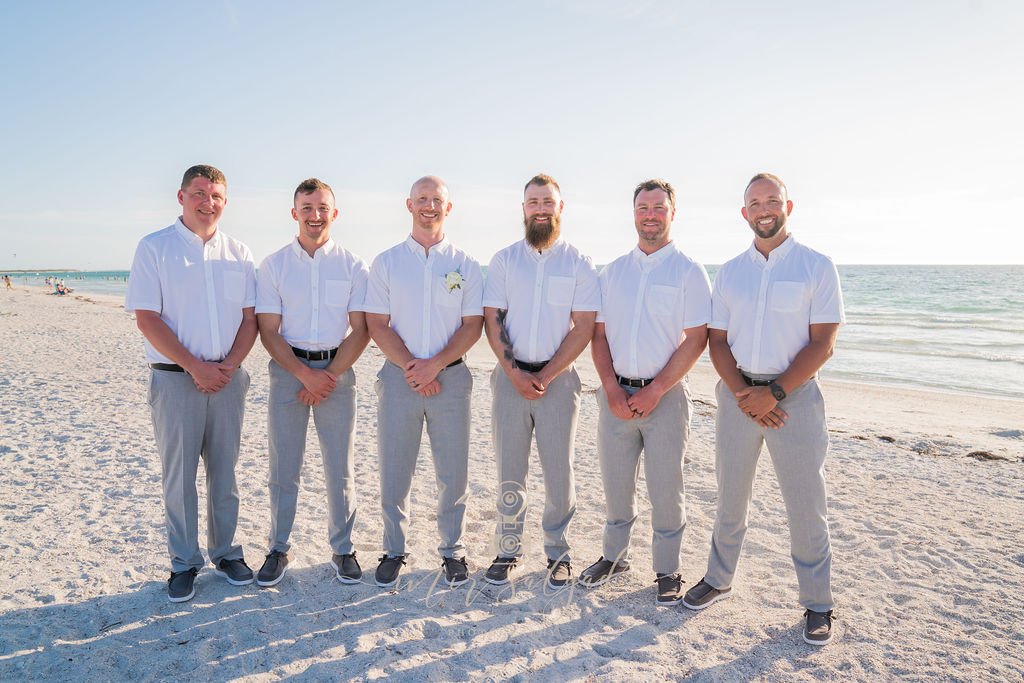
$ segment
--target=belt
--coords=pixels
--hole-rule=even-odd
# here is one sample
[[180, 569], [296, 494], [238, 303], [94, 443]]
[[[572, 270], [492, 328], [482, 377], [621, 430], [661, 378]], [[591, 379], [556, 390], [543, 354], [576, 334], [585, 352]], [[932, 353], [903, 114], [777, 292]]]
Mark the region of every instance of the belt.
[[464, 359], [460, 357], [456, 360], [446, 366], [446, 369], [449, 368], [456, 366], [463, 363]]
[[513, 363], [514, 367], [527, 372], [533, 373], [541, 371], [550, 361], [535, 362], [535, 363], [520, 361], [516, 359], [513, 359]]
[[654, 380], [653, 378], [649, 379], [639, 379], [629, 378], [617, 375], [616, 375], [619, 385], [635, 388], [641, 388], [651, 384]]
[[338, 347], [329, 350], [317, 351], [310, 351], [294, 347], [291, 347], [294, 355], [308, 360], [315, 361], [332, 359], [338, 354]]
[[768, 386], [775, 381], [775, 378], [767, 379], [755, 379], [741, 373], [745, 383], [749, 386]]
[[157, 370], [177, 372], [182, 373], [186, 371], [179, 365], [167, 363], [149, 363], [150, 368]]

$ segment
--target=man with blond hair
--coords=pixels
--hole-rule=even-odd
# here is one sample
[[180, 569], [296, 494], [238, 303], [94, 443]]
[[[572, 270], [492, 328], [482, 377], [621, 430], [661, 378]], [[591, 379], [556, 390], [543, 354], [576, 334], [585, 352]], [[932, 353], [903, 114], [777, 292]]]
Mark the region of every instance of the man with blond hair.
[[268, 415], [271, 524], [268, 555], [256, 578], [259, 586], [274, 586], [282, 580], [288, 567], [289, 538], [296, 512], [299, 483], [310, 413], [316, 426], [324, 468], [327, 497], [328, 532], [336, 578], [343, 583], [358, 583], [362, 575], [351, 540], [356, 508], [352, 455], [355, 423], [355, 375], [352, 367], [369, 342], [364, 313], [357, 310], [365, 295], [368, 270], [363, 261], [339, 244], [331, 232], [339, 213], [332, 188], [317, 178], [304, 180], [295, 190], [291, 215], [298, 225], [298, 234], [287, 245], [265, 258], [258, 271], [256, 311], [262, 342], [271, 356], [269, 364], [270, 389]]
[[189, 601], [195, 594], [194, 579], [205, 563], [198, 544], [198, 501], [196, 478], [200, 458], [205, 465], [207, 486], [207, 551], [217, 573], [233, 585], [252, 584], [254, 574], [245, 563], [241, 546], [234, 543], [239, 504], [235, 478], [246, 394], [251, 379], [241, 365], [256, 340], [257, 323], [254, 311], [256, 294], [254, 261], [248, 247], [219, 231], [219, 221], [227, 203], [225, 174], [212, 166], [198, 165], [186, 170], [177, 197], [183, 212], [173, 225], [142, 238], [135, 253], [128, 282], [125, 309], [134, 313], [145, 340], [145, 356], [150, 367], [149, 402], [157, 447], [161, 458], [163, 491], [172, 572], [167, 589], [171, 602]]

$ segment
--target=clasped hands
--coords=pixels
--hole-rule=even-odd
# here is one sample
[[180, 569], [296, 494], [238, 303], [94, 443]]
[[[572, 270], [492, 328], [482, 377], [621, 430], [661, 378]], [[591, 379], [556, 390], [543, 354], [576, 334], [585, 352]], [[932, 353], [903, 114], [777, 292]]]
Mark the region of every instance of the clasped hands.
[[767, 386], [757, 386], [755, 387], [747, 387], [735, 393], [739, 409], [748, 417], [762, 426], [773, 429], [780, 429], [788, 417], [787, 413], [779, 407], [778, 403]]

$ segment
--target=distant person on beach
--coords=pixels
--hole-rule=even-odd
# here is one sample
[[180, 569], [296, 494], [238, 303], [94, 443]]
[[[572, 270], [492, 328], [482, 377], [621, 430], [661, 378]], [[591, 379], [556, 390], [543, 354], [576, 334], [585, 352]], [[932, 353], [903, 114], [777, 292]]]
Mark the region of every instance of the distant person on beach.
[[523, 554], [522, 537], [527, 508], [526, 483], [533, 434], [544, 478], [545, 501], [542, 519], [547, 583], [554, 590], [569, 584], [572, 575], [568, 528], [577, 508], [573, 467], [574, 445], [582, 386], [573, 363], [589, 342], [600, 303], [600, 289], [594, 264], [575, 247], [561, 239], [561, 216], [564, 204], [557, 181], [542, 173], [530, 179], [524, 188], [523, 215], [525, 238], [496, 253], [490, 262], [483, 301], [487, 339], [498, 360], [491, 376], [492, 398], [492, 431], [499, 485], [495, 537], [497, 556], [483, 577], [489, 584], [509, 584], [509, 575]]
[[452, 207], [447, 186], [440, 178], [428, 175], [415, 182], [405, 203], [412, 219], [412, 232], [405, 241], [379, 254], [372, 263], [364, 306], [370, 334], [387, 359], [377, 376], [378, 414], [377, 421], [384, 551], [375, 573], [375, 583], [383, 588], [396, 586], [405, 561], [411, 487], [425, 419], [431, 446], [439, 495], [437, 517], [444, 581], [452, 587], [468, 582], [468, 570], [462, 538], [465, 528], [472, 377], [462, 358], [480, 337], [482, 325], [482, 273], [477, 261], [451, 244], [442, 227]]
[[358, 583], [362, 575], [351, 540], [356, 508], [352, 455], [355, 424], [355, 376], [352, 366], [369, 342], [364, 313], [355, 309], [365, 297], [368, 269], [364, 262], [339, 244], [330, 231], [339, 214], [331, 186], [313, 177], [302, 182], [294, 192], [291, 216], [298, 224], [298, 234], [287, 245], [266, 257], [258, 269], [256, 310], [262, 342], [271, 356], [269, 364], [270, 392], [268, 408], [269, 455], [269, 484], [271, 515], [268, 556], [255, 578], [259, 586], [274, 586], [282, 580], [288, 567], [289, 538], [294, 521], [309, 418], [312, 411], [320, 444], [326, 481], [328, 533], [336, 579], [344, 583]]
[[831, 259], [797, 242], [786, 227], [793, 205], [782, 179], [762, 172], [748, 182], [741, 212], [755, 236], [748, 250], [723, 265], [716, 274], [709, 337], [710, 357], [721, 379], [717, 386], [716, 457], [718, 504], [707, 571], [702, 580], [685, 594], [684, 606], [699, 610], [729, 596], [745, 534], [753, 481], [762, 443], [767, 444], [787, 511], [792, 555], [799, 586], [799, 602], [805, 609], [804, 641], [821, 646], [833, 639], [833, 602], [830, 577], [832, 556], [828, 526], [824, 464], [829, 444], [823, 400], [816, 374], [833, 353], [839, 326], [845, 319], [838, 273]]
[[242, 547], [234, 542], [239, 503], [235, 479], [245, 398], [251, 380], [241, 364], [255, 342], [257, 327], [255, 312], [256, 289], [254, 261], [248, 247], [221, 232], [217, 225], [227, 203], [225, 176], [213, 166], [199, 165], [186, 170], [177, 196], [183, 213], [173, 225], [142, 238], [136, 250], [127, 287], [125, 309], [135, 312], [138, 326], [145, 339], [145, 352], [150, 368], [149, 400], [157, 447], [160, 455], [171, 571], [167, 595], [172, 602], [184, 602], [195, 596], [194, 578], [205, 563], [199, 547], [196, 477], [201, 457], [205, 465], [207, 486], [207, 551], [218, 575], [237, 586], [253, 583], [253, 573], [244, 561]]
[[4, 277], [5, 285], [6, 289], [12, 289], [12, 285], [11, 281], [10, 276], [5, 274]]
[[603, 387], [599, 393], [598, 454], [606, 502], [603, 555], [580, 575], [584, 586], [596, 586], [631, 568], [630, 537], [637, 516], [636, 489], [642, 450], [651, 509], [653, 568], [657, 585], [655, 605], [676, 606], [683, 596], [680, 562], [681, 545], [685, 525], [684, 454], [689, 436], [692, 404], [685, 378], [707, 345], [707, 324], [711, 316], [711, 286], [705, 269], [680, 250], [669, 234], [677, 206], [674, 186], [658, 178], [639, 183], [633, 194], [634, 225], [639, 238], [636, 248], [606, 266], [601, 273], [602, 305], [592, 343], [592, 356]]

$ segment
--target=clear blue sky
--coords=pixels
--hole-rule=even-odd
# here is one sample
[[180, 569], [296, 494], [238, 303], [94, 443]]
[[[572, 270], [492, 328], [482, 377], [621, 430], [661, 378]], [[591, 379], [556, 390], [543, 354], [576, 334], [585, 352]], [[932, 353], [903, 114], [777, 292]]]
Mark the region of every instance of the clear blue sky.
[[290, 196], [298, 181], [314, 175], [335, 186], [342, 215], [334, 235], [366, 259], [404, 238], [410, 225], [403, 200], [413, 179], [432, 172], [448, 180], [455, 206], [446, 227], [451, 238], [486, 263], [496, 250], [521, 237], [521, 186], [536, 171], [552, 173], [564, 189], [563, 235], [601, 263], [634, 245], [630, 195], [638, 180], [661, 175], [677, 186], [680, 195], [674, 236], [685, 251], [705, 263], [720, 263], [746, 247], [751, 235], [738, 213], [743, 187], [753, 173], [767, 169], [784, 177], [796, 206], [789, 224], [798, 238], [843, 263], [1023, 263], [1024, 231], [1017, 223], [1022, 196], [1024, 4], [1015, 0], [972, 0], [825, 2], [603, 2], [433, 3], [239, 2], [0, 2], [0, 269], [62, 267], [93, 269], [127, 268], [139, 237], [171, 223], [178, 213], [175, 193], [182, 171], [192, 163], [212, 163], [227, 173], [229, 201], [221, 227], [250, 245], [258, 261], [294, 235]]

